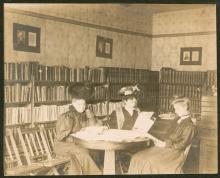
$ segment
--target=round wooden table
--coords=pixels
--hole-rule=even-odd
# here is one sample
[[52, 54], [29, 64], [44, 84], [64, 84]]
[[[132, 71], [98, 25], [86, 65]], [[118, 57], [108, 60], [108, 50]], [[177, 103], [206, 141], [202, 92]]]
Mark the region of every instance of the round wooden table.
[[111, 175], [115, 174], [115, 151], [118, 150], [132, 149], [132, 148], [143, 145], [145, 146], [149, 146], [150, 144], [150, 139], [145, 137], [132, 140], [113, 141], [103, 140], [86, 140], [81, 138], [75, 137], [75, 142], [83, 147], [88, 149], [99, 150], [103, 150], [105, 151], [104, 160], [104, 165], [103, 174], [106, 175], [112, 174]]

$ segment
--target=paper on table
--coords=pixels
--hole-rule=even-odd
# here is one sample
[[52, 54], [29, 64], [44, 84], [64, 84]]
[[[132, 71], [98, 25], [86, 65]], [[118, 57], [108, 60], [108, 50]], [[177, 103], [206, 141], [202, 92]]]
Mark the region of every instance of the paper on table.
[[76, 133], [72, 134], [71, 135], [78, 138], [90, 141], [94, 141], [94, 140], [98, 141], [99, 140], [112, 141], [116, 142], [129, 141], [134, 141], [138, 139], [139, 140], [144, 138], [143, 134], [142, 133], [130, 130], [125, 130], [113, 129], [105, 130], [101, 133], [93, 132], [89, 132], [87, 128], [86, 130], [83, 130]]
[[154, 123], [154, 122], [151, 118], [154, 112], [141, 112], [138, 116], [138, 117], [133, 127], [133, 130], [135, 130], [142, 133], [147, 133]]
[[138, 138], [144, 138], [143, 134], [140, 133], [135, 131], [129, 130], [123, 130], [115, 129], [111, 129], [103, 133], [102, 137], [104, 140], [113, 141], [134, 141]]

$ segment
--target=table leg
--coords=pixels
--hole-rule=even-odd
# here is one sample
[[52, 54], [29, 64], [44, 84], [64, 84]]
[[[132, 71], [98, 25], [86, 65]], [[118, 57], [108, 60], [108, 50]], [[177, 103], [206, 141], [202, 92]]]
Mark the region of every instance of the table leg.
[[115, 174], [115, 151], [113, 150], [105, 150], [104, 161], [104, 168], [103, 173], [104, 175], [108, 175], [112, 174], [111, 175]]

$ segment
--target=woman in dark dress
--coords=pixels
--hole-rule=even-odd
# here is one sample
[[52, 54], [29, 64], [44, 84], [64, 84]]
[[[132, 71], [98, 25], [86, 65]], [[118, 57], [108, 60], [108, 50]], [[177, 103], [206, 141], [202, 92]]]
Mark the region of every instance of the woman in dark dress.
[[[132, 130], [132, 129], [140, 111], [138, 107], [137, 106], [137, 97], [140, 92], [140, 89], [136, 86], [126, 86], [128, 87], [124, 87], [119, 90], [119, 95], [122, 95], [123, 108], [118, 108], [114, 111], [111, 113], [110, 118], [108, 122], [109, 127], [112, 129]], [[116, 154], [116, 165], [120, 166], [116, 166], [116, 171], [120, 173], [123, 172], [127, 172], [130, 160], [130, 155], [134, 152], [136, 152], [143, 148], [136, 147], [136, 148], [131, 150], [117, 151]], [[121, 170], [118, 170], [119, 167], [121, 167]]]
[[58, 118], [56, 126], [56, 130], [57, 134], [56, 139], [54, 145], [54, 150], [57, 155], [66, 157], [71, 158], [71, 164], [68, 170], [67, 175], [97, 175], [101, 174], [101, 172], [94, 161], [90, 155], [88, 150], [75, 143], [74, 138], [70, 135], [80, 130], [81, 128], [86, 127], [92, 125], [96, 125], [97, 123], [94, 117], [92, 117], [92, 113], [88, 110], [85, 111], [86, 107], [86, 99], [92, 95], [92, 87], [80, 87], [76, 88], [72, 85], [69, 89], [69, 93], [72, 97], [72, 104], [67, 112], [63, 114]]
[[137, 153], [132, 156], [130, 164], [128, 173], [131, 174], [172, 174], [181, 173], [184, 162], [184, 151], [187, 146], [191, 144], [193, 137], [195, 133], [195, 127], [191, 119], [189, 108], [189, 104], [190, 102], [188, 98], [176, 98], [172, 103], [176, 113], [179, 117], [176, 126], [165, 141], [154, 141], [155, 146], [143, 150]]
[[114, 111], [111, 113], [110, 118], [108, 122], [109, 127], [112, 129], [116, 129], [131, 130], [137, 118], [140, 111], [138, 107], [137, 109], [137, 95], [139, 94], [140, 90], [137, 86], [127, 86], [129, 87], [124, 87], [120, 89], [119, 94], [122, 95], [122, 101], [124, 106], [122, 108], [118, 108]]

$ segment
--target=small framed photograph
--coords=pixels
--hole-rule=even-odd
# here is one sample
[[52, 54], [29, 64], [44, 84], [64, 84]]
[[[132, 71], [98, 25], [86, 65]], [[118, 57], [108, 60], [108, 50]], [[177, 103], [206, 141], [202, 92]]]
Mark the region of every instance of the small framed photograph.
[[26, 25], [14, 23], [13, 26], [13, 49], [17, 51], [22, 51], [31, 52], [40, 53], [40, 28]]
[[199, 59], [199, 51], [192, 51], [192, 61], [199, 61], [200, 57]]
[[108, 38], [100, 36], [97, 36], [96, 43], [96, 57], [99, 57], [112, 59], [112, 51], [113, 39]]
[[202, 47], [188, 47], [186, 48], [181, 48], [180, 55], [180, 65], [201, 65], [202, 63]]
[[189, 51], [185, 51], [183, 54], [183, 61], [190, 61], [190, 52]]

